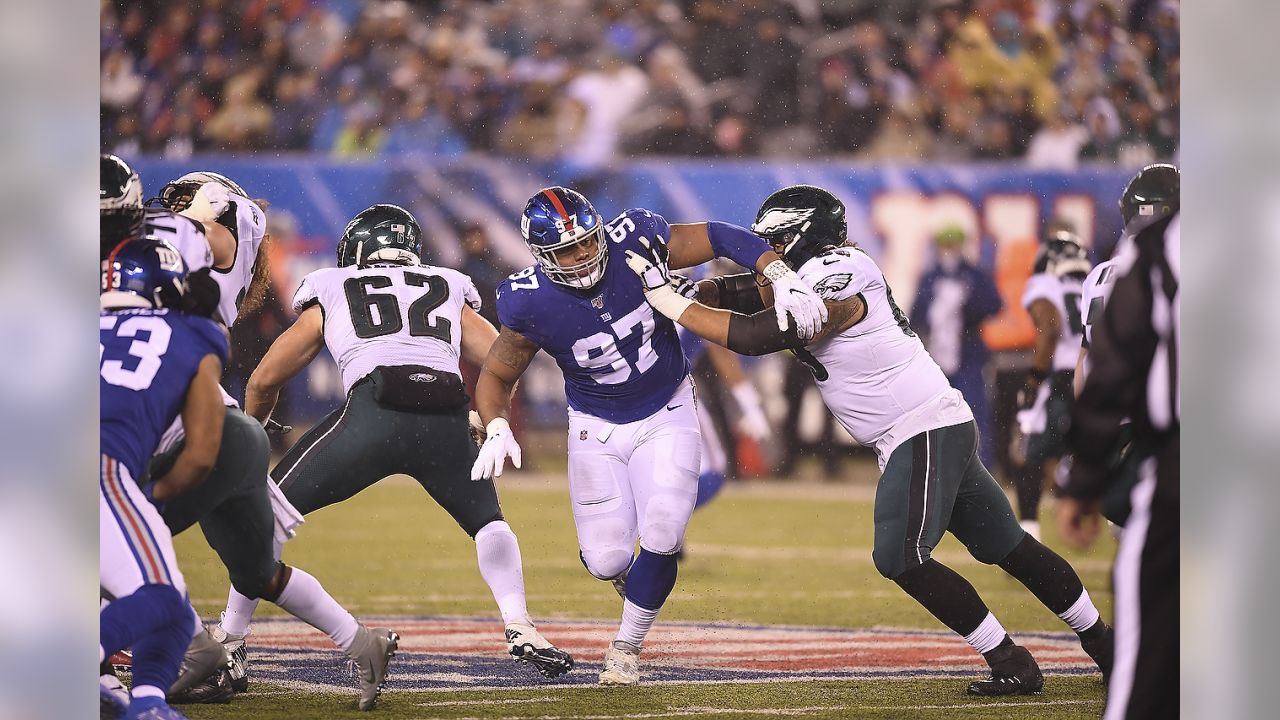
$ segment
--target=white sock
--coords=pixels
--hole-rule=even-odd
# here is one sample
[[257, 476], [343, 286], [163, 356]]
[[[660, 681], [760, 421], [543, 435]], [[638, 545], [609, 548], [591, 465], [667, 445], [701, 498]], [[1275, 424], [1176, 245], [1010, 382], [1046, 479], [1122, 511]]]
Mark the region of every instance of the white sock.
[[980, 654], [984, 654], [994, 649], [1001, 644], [1008, 634], [996, 617], [989, 611], [987, 615], [974, 631], [965, 637], [965, 641]]
[[232, 587], [229, 592], [227, 605], [221, 619], [221, 629], [229, 635], [240, 637], [247, 635], [252, 618], [260, 601], [249, 598], [239, 593]]
[[317, 580], [306, 572], [293, 567], [288, 583], [274, 603], [296, 617], [329, 635], [338, 646], [348, 651], [355, 640], [359, 625], [353, 616], [328, 594]]
[[1098, 622], [1100, 616], [1086, 589], [1081, 594], [1071, 607], [1059, 614], [1060, 618], [1070, 626], [1072, 630], [1078, 633], [1085, 631]]
[[643, 608], [628, 600], [624, 600], [623, 613], [616, 641], [626, 643], [639, 649], [658, 615], [658, 609], [651, 610]]
[[137, 698], [150, 697], [154, 697], [162, 699], [166, 698], [166, 692], [158, 687], [147, 685], [141, 685], [131, 689], [130, 693], [131, 697]]
[[498, 520], [488, 523], [475, 536], [479, 571], [490, 588], [503, 618], [504, 624], [518, 623], [533, 625], [527, 609], [521, 558], [517, 537], [505, 521]]

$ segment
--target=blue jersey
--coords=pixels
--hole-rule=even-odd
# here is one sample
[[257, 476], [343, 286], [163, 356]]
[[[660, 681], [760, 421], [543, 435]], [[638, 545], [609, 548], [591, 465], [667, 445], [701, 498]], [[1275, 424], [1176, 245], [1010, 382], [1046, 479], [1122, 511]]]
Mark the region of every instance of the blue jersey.
[[555, 359], [563, 373], [570, 408], [616, 423], [627, 423], [646, 418], [663, 407], [689, 372], [672, 320], [654, 312], [645, 299], [641, 283], [625, 263], [624, 251], [648, 252], [638, 241], [643, 236], [664, 256], [671, 229], [663, 217], [642, 209], [630, 209], [603, 227], [608, 244], [607, 264], [602, 280], [591, 290], [577, 290], [548, 281], [538, 264], [514, 274], [498, 285], [495, 304], [501, 323], [541, 347]]
[[126, 311], [105, 312], [100, 315], [100, 418], [101, 452], [124, 464], [135, 478], [141, 477], [164, 432], [182, 410], [189, 385], [204, 357], [214, 353], [224, 364], [229, 350], [225, 332], [213, 321], [168, 310], [131, 309]]

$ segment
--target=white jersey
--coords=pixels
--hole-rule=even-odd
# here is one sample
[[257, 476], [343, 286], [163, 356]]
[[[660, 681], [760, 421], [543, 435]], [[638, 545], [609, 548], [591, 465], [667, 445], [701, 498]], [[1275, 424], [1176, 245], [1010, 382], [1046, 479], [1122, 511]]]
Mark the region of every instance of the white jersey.
[[1084, 280], [1080, 304], [1080, 311], [1083, 322], [1083, 345], [1086, 349], [1092, 341], [1092, 327], [1097, 321], [1114, 286], [1117, 274], [1114, 260], [1109, 260], [1096, 265]]
[[904, 313], [898, 308], [880, 269], [866, 253], [855, 247], [842, 247], [811, 259], [800, 268], [798, 275], [826, 300], [845, 300], [860, 294], [868, 308], [865, 317], [850, 328], [797, 352], [797, 356], [810, 365], [825, 403], [845, 429], [858, 443], [876, 450], [882, 470], [895, 447], [921, 432], [971, 421], [975, 417], [959, 391], [955, 390], [912, 330]]
[[1045, 272], [1033, 274], [1028, 280], [1022, 298], [1022, 305], [1029, 309], [1034, 302], [1041, 299], [1049, 301], [1058, 311], [1060, 320], [1060, 333], [1054, 352], [1052, 367], [1054, 371], [1074, 370], [1081, 345], [1084, 330], [1080, 308], [1082, 282], [1078, 277], [1068, 276], [1061, 277]]
[[144, 222], [143, 237], [163, 240], [173, 245], [179, 252], [186, 264], [188, 272], [194, 272], [211, 266], [213, 261], [211, 250], [202, 224], [184, 216], [158, 208], [147, 208]]
[[211, 275], [220, 287], [219, 313], [226, 326], [231, 327], [238, 317], [238, 310], [252, 280], [259, 249], [265, 236], [266, 224], [265, 213], [252, 200], [233, 193], [230, 197], [230, 203], [235, 208], [236, 226], [232, 231], [236, 241], [236, 250], [231, 267], [224, 269], [214, 268]]
[[304, 278], [293, 300], [293, 309], [298, 313], [317, 302], [323, 310], [325, 343], [338, 364], [345, 392], [379, 366], [422, 365], [459, 375], [461, 319], [465, 303], [477, 311], [481, 305], [479, 293], [469, 277], [455, 270], [427, 265], [413, 266], [387, 266], [359, 268], [354, 266], [320, 269]]

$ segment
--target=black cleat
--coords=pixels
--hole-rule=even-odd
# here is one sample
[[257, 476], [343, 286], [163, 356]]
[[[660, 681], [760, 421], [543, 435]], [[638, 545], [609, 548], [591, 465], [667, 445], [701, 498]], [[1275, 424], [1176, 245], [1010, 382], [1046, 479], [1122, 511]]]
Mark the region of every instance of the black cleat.
[[986, 654], [991, 670], [991, 676], [984, 680], [971, 682], [966, 690], [970, 695], [987, 696], [998, 696], [1040, 694], [1044, 686], [1044, 678], [1035, 660], [1025, 648], [1015, 645], [997, 648]]
[[224, 668], [215, 672], [203, 680], [177, 693], [170, 693], [167, 701], [171, 704], [228, 704], [236, 693], [233, 687], [229, 670]]
[[[1081, 645], [1083, 649], [1093, 660], [1099, 668], [1103, 676], [1104, 682], [1109, 684], [1109, 678], [1114, 662], [1114, 631], [1112, 627], [1108, 626], [1100, 620], [1103, 627], [1097, 635], [1087, 640], [1081, 635]], [[1093, 634], [1092, 629], [1086, 633]]]

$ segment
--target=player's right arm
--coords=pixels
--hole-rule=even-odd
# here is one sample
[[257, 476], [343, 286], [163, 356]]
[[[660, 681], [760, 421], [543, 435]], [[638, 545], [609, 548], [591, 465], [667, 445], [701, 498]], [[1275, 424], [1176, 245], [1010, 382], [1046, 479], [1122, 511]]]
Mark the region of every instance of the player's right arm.
[[461, 315], [462, 332], [461, 337], [461, 349], [462, 355], [467, 361], [477, 365], [482, 365], [486, 359], [494, 342], [498, 336], [498, 332], [490, 322], [469, 306], [464, 306]]
[[539, 346], [521, 334], [504, 326], [493, 342], [481, 368], [476, 387], [475, 408], [485, 426], [487, 436], [472, 470], [472, 480], [479, 480], [500, 476], [508, 456], [516, 468], [521, 467], [521, 451], [513, 436], [506, 417], [516, 384], [539, 350]]
[[324, 346], [324, 325], [323, 312], [319, 303], [313, 303], [301, 312], [294, 324], [277, 338], [252, 374], [246, 386], [245, 413], [265, 424], [278, 400], [280, 390], [284, 384], [306, 368]]
[[210, 354], [202, 359], [188, 389], [181, 415], [186, 438], [184, 447], [167, 474], [156, 480], [151, 489], [152, 499], [162, 503], [203, 482], [214, 465], [220, 446], [225, 412], [219, 386], [222, 364], [217, 356]]

